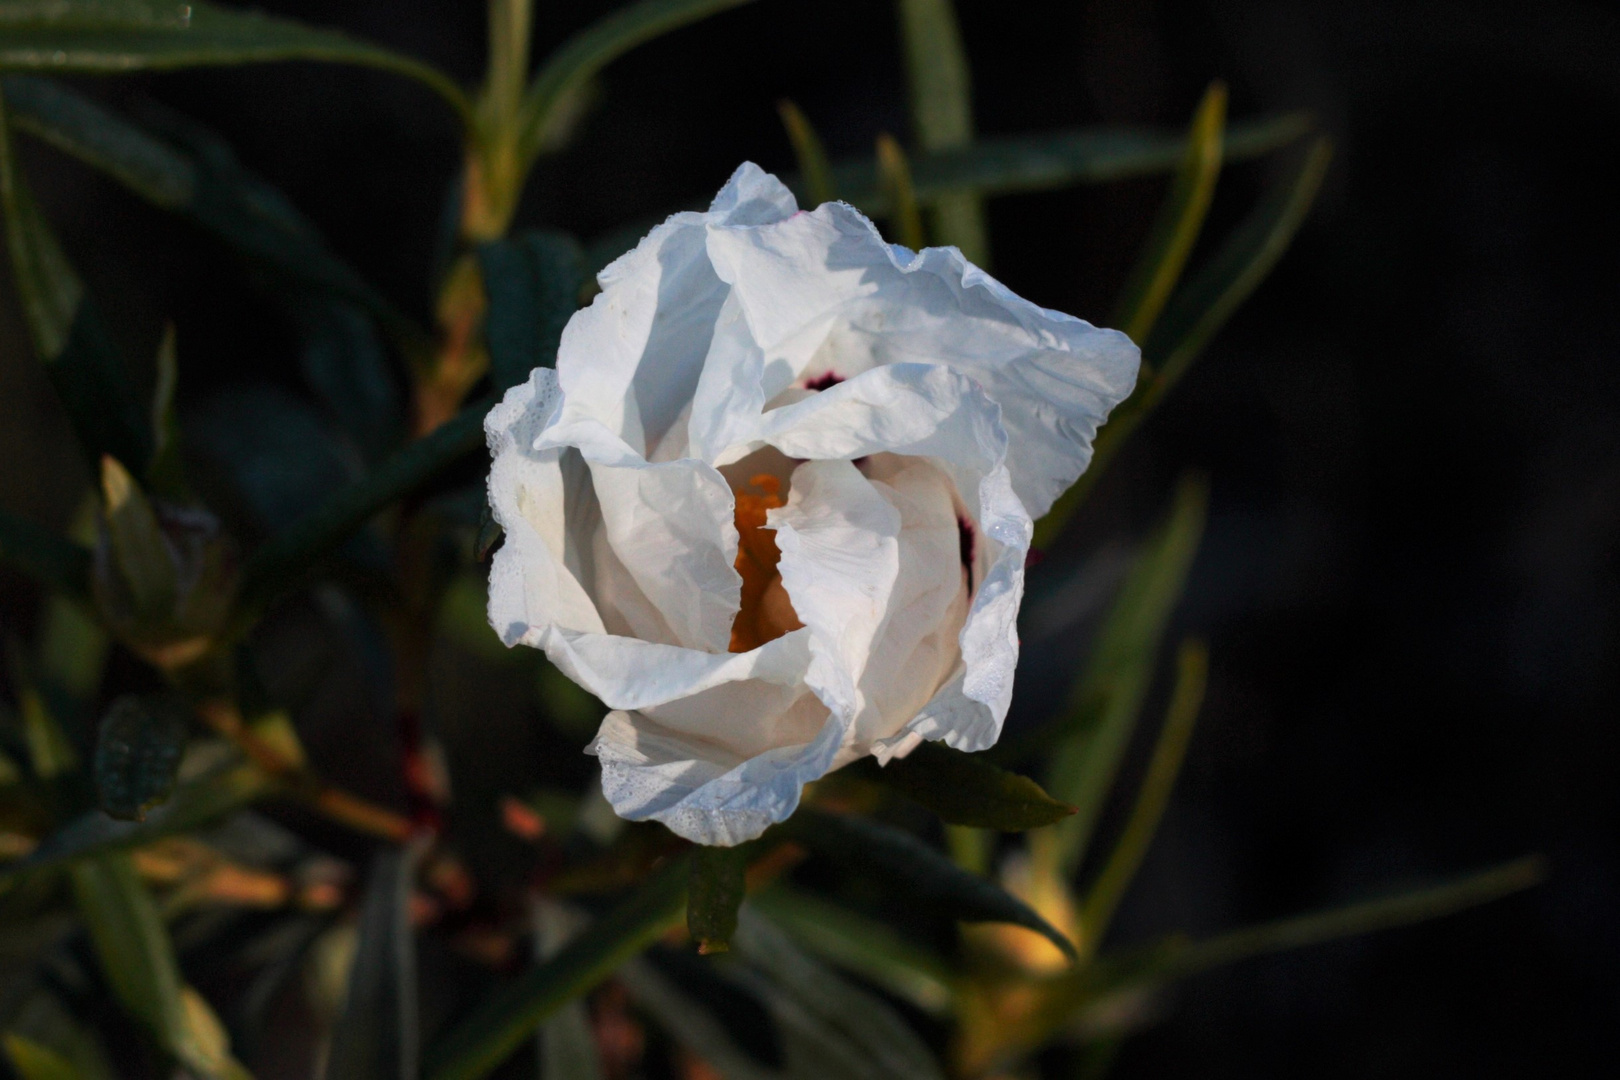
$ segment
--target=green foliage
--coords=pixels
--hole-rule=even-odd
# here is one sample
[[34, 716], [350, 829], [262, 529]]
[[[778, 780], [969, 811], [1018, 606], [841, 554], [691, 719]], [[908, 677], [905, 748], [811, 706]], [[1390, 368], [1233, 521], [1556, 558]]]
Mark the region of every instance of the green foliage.
[[7, 1033], [3, 1039], [3, 1045], [14, 1069], [23, 1080], [80, 1080], [79, 1074], [70, 1061], [49, 1048], [16, 1033]]
[[966, 922], [1003, 922], [1021, 926], [1041, 934], [1072, 959], [1077, 956], [1073, 943], [1030, 907], [994, 883], [964, 871], [939, 852], [910, 834], [866, 818], [803, 809], [787, 822], [775, 827], [772, 831], [803, 844], [814, 852], [844, 864], [869, 879], [889, 883], [915, 904]]
[[8, 100], [0, 93], [0, 207], [3, 211], [14, 280], [37, 356], [45, 366], [91, 463], [108, 454], [143, 470], [151, 453], [151, 437], [123, 360], [94, 303], [66, 257], [33, 198], [11, 148]]
[[804, 190], [811, 206], [818, 206], [838, 197], [831, 175], [830, 166], [822, 140], [800, 108], [794, 102], [784, 99], [778, 103], [778, 112], [793, 148]]
[[490, 303], [484, 332], [490, 355], [492, 384], [497, 394], [525, 380], [536, 367], [555, 367], [556, 354], [563, 328], [578, 307], [578, 298], [585, 281], [582, 250], [574, 238], [558, 232], [532, 231], [508, 240], [494, 241], [482, 245], [478, 253]]
[[374, 67], [415, 78], [436, 91], [463, 115], [471, 112], [463, 92], [443, 74], [423, 63], [332, 30], [312, 28], [286, 19], [190, 0], [182, 4], [171, 0], [5, 0], [0, 3], [0, 69], [111, 74], [143, 70], [161, 70], [293, 60], [325, 61]]
[[0, 564], [15, 568], [46, 589], [84, 603], [88, 601], [88, 577], [91, 559], [90, 552], [83, 547], [25, 519], [0, 509]]
[[422, 847], [417, 844], [410, 849], [386, 848], [375, 855], [359, 919], [359, 942], [351, 969], [343, 1013], [333, 1032], [327, 1075], [364, 1080], [394, 1080], [417, 1077], [419, 1028], [414, 933], [410, 920], [409, 904], [415, 869]]
[[981, 756], [963, 753], [941, 743], [923, 742], [908, 755], [880, 767], [866, 760], [851, 767], [851, 771], [887, 786], [923, 806], [948, 824], [1014, 832], [1049, 826], [1075, 813], [1075, 808], [1052, 798], [1032, 779], [1000, 768]]

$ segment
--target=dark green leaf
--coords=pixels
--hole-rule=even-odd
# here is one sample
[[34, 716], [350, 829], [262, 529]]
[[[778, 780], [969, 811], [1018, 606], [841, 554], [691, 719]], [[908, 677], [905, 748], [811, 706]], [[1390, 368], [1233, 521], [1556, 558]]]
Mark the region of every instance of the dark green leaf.
[[144, 477], [147, 487], [160, 496], [175, 501], [184, 501], [188, 494], [180, 448], [180, 432], [175, 403], [178, 381], [178, 360], [175, 328], [172, 323], [166, 327], [157, 352], [156, 375], [151, 408], [151, 421], [155, 450]]
[[94, 759], [94, 772], [102, 809], [112, 818], [129, 821], [144, 821], [148, 810], [164, 801], [173, 790], [187, 735], [185, 717], [178, 703], [164, 698], [125, 695], [115, 700], [102, 720]]
[[226, 142], [197, 124], [173, 114], [150, 109], [156, 132], [110, 112], [100, 105], [49, 79], [12, 75], [3, 81], [14, 126], [116, 179], [153, 205], [187, 218], [246, 255], [295, 282], [340, 296], [371, 314], [410, 353], [431, 347], [426, 333], [331, 251], [317, 230], [274, 187], [242, 166]]
[[686, 915], [688, 930], [703, 954], [729, 951], [731, 938], [737, 930], [738, 911], [746, 895], [746, 873], [749, 847], [719, 847], [697, 846], [691, 856]]
[[[951, 150], [971, 145], [973, 138], [971, 74], [952, 0], [899, 0], [898, 9], [915, 140], [920, 150], [927, 152]], [[988, 232], [980, 195], [968, 192], [939, 196], [931, 205], [931, 225], [934, 242], [958, 247], [971, 262], [985, 266], [989, 255]]]
[[73, 270], [32, 197], [9, 143], [9, 113], [4, 96], [0, 96], [0, 190], [15, 285], [35, 349], [60, 397], [93, 469], [107, 453], [139, 472], [145, 469], [151, 453], [151, 433], [123, 360], [101, 318], [98, 309]]
[[577, 309], [580, 290], [585, 281], [583, 254], [574, 238], [552, 231], [530, 231], [511, 239], [486, 243], [479, 248], [479, 259], [489, 303], [484, 330], [491, 361], [491, 376], [496, 394], [527, 380], [536, 367], [554, 367], [562, 330]]
[[375, 856], [359, 921], [359, 944], [351, 969], [342, 1017], [334, 1029], [326, 1075], [356, 1080], [418, 1080], [418, 1021], [415, 948], [409, 908], [414, 869], [421, 847], [406, 849], [388, 847]]
[[[911, 155], [912, 180], [918, 200], [930, 205], [943, 194], [971, 191], [986, 195], [1050, 189], [1074, 184], [1110, 181], [1173, 171], [1184, 158], [1186, 142], [1184, 135], [1122, 128], [1088, 128], [1009, 138], [979, 140], [967, 147]], [[1231, 125], [1227, 132], [1224, 157], [1228, 162], [1254, 158], [1291, 142], [1310, 130], [1312, 121], [1306, 113], [1293, 113]], [[846, 199], [868, 213], [882, 215], [890, 209], [873, 159], [834, 163], [833, 180]]]
[[44, 588], [82, 603], [88, 603], [88, 576], [92, 555], [86, 548], [32, 522], [0, 509], [0, 562], [17, 569]]
[[606, 65], [637, 46], [680, 27], [752, 0], [640, 0], [617, 10], [570, 38], [543, 63], [523, 102], [520, 118], [519, 160], [529, 162], [542, 148], [559, 109], [572, 98]]
[[472, 405], [430, 434], [397, 451], [364, 478], [327, 498], [317, 509], [274, 536], [251, 555], [242, 569], [241, 603], [249, 619], [266, 608], [273, 600], [299, 583], [316, 561], [339, 545], [387, 505], [414, 490], [457, 459], [482, 445], [482, 423], [489, 404]]
[[115, 73], [292, 60], [335, 62], [374, 67], [415, 78], [438, 92], [466, 119], [472, 115], [466, 96], [447, 75], [421, 62], [331, 30], [316, 28], [256, 12], [222, 7], [194, 0], [0, 0], [0, 69], [98, 73]]
[[1047, 789], [1057, 798], [1073, 803], [1079, 811], [1041, 836], [1065, 873], [1072, 873], [1082, 859], [1135, 726], [1155, 670], [1163, 636], [1202, 536], [1208, 493], [1202, 480], [1186, 479], [1179, 485], [1169, 518], [1139, 554], [1103, 626], [1071, 695], [1058, 744], [1050, 756]]
[[800, 943], [821, 957], [853, 972], [927, 1012], [940, 1015], [950, 1007], [952, 974], [944, 961], [920, 945], [911, 942], [883, 923], [779, 883], [750, 898], [750, 905], [788, 930]]
[[1071, 958], [1076, 957], [1075, 945], [1026, 904], [993, 882], [961, 869], [941, 853], [910, 834], [870, 820], [801, 808], [792, 818], [772, 830], [783, 838], [791, 839], [911, 898], [920, 906], [936, 909], [959, 920], [1004, 922], [1023, 926], [1044, 936]]
[[982, 756], [965, 753], [936, 742], [922, 742], [907, 756], [882, 766], [864, 761], [850, 768], [863, 777], [882, 783], [932, 811], [946, 823], [1004, 831], [1022, 831], [1052, 824], [1074, 813], [1075, 808], [1051, 798], [1033, 779], [1000, 768]]
[[539, 1023], [565, 1002], [589, 991], [629, 957], [634, 956], [681, 920], [689, 870], [685, 857], [671, 860], [638, 889], [632, 897], [576, 937], [553, 958], [498, 989], [438, 1045], [431, 1049], [425, 1071], [428, 1080], [471, 1080], [488, 1075], [529, 1038]]
[[369, 461], [376, 461], [398, 444], [404, 424], [401, 395], [389, 365], [387, 354], [371, 320], [357, 307], [329, 296], [311, 296], [295, 305], [303, 338], [299, 364], [306, 380], [324, 406], [354, 440]]

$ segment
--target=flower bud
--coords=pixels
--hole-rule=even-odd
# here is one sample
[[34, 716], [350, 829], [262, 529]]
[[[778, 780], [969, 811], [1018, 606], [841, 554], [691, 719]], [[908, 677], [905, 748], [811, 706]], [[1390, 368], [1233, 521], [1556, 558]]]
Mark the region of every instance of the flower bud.
[[184, 666], [205, 654], [228, 618], [237, 582], [238, 560], [236, 548], [213, 515], [199, 507], [150, 500], [120, 463], [109, 456], [102, 458], [103, 513], [92, 575], [94, 597], [109, 628], [121, 641], [155, 665], [168, 671]]

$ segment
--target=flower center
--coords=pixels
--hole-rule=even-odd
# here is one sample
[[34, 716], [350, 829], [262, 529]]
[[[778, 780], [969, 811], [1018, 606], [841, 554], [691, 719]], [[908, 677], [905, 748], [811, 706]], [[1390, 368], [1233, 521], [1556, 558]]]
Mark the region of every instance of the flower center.
[[780, 481], [770, 474], [760, 474], [749, 478], [748, 487], [759, 493], [741, 490], [735, 492], [735, 524], [740, 538], [735, 568], [742, 577], [741, 604], [732, 629], [730, 651], [734, 653], [747, 652], [803, 626], [793, 608], [777, 568], [780, 557], [773, 530], [765, 527], [767, 511], [786, 505], [780, 494]]

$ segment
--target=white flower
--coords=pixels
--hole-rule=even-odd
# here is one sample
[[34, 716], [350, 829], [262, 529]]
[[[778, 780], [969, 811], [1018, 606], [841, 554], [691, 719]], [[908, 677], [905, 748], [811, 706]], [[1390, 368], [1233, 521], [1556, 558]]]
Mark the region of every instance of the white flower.
[[704, 213], [677, 213], [599, 275], [603, 292], [565, 328], [555, 370], [538, 369], [488, 415], [491, 505], [507, 536], [490, 572], [489, 619], [504, 643], [531, 645], [612, 709], [589, 751], [600, 757], [605, 795], [624, 818], [657, 820], [697, 843], [732, 845], [791, 815], [804, 784], [869, 753], [884, 763], [930, 738], [972, 752], [994, 744], [1008, 707], [1018, 650], [1016, 621], [1032, 524], [1087, 466], [1096, 427], [1133, 386], [1140, 356], [1125, 336], [1025, 302], [951, 249], [908, 250], [886, 244], [866, 217], [838, 202], [802, 213], [779, 180], [745, 163]]

